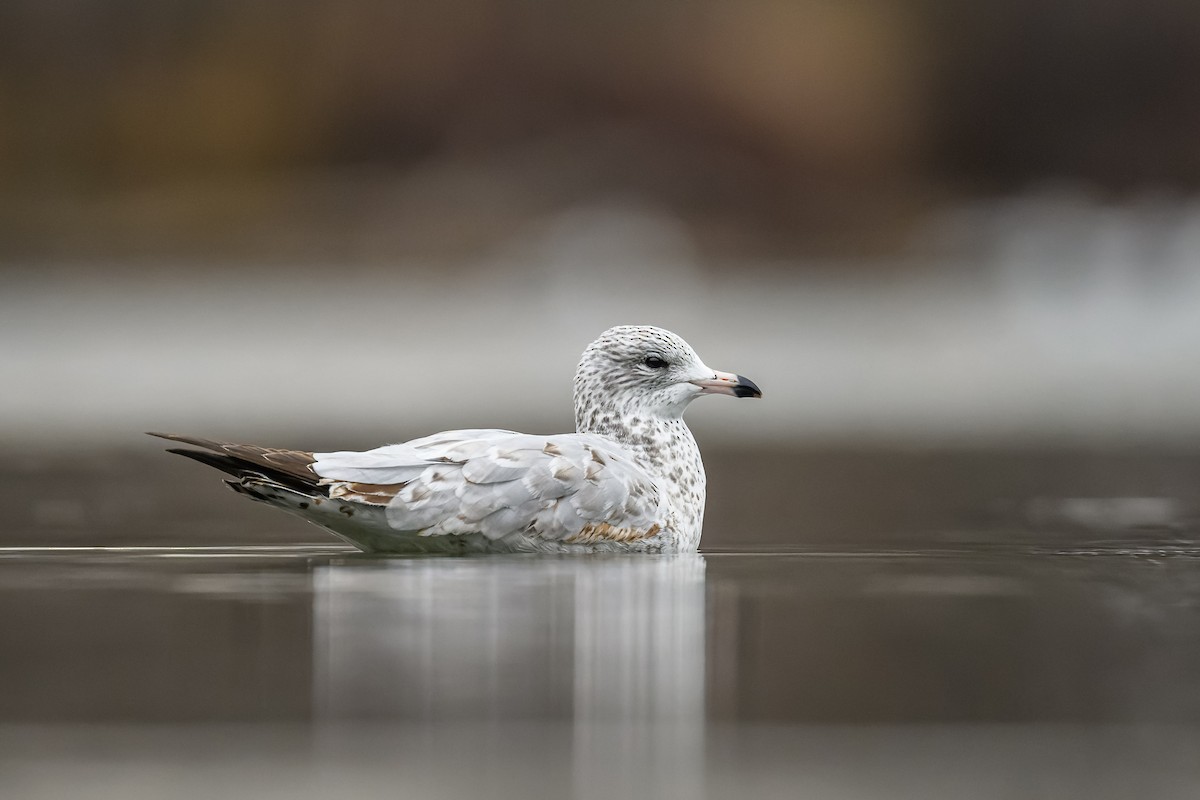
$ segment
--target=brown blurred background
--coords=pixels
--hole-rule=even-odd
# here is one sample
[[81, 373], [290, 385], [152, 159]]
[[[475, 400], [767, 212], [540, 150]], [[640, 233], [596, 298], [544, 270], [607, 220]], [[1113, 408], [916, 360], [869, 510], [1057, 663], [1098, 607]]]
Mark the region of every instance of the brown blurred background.
[[529, 221], [599, 196], [632, 196], [663, 207], [683, 220], [706, 266], [717, 270], [725, 259], [890, 256], [908, 251], [923, 219], [941, 206], [1068, 180], [1116, 203], [1144, 192], [1190, 193], [1200, 179], [1200, 8], [1186, 0], [1074, 2], [717, 2], [522, 2], [518, 0], [454, 0], [444, 3], [176, 0], [10, 0], [0, 11], [0, 177], [3, 181], [0, 254], [8, 261], [163, 259], [392, 262], [407, 257], [445, 264], [496, 246]]

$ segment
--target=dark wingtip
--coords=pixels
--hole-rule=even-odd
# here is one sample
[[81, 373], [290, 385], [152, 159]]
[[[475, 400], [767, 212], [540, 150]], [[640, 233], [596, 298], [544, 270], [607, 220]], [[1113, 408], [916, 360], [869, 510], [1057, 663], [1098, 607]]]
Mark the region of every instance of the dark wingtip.
[[223, 447], [221, 443], [201, 438], [179, 434], [158, 432], [146, 432], [147, 435], [171, 441], [178, 442], [203, 448], [215, 451], [223, 451]]
[[733, 388], [734, 395], [738, 398], [761, 398], [763, 395], [759, 387], [751, 380], [741, 375], [737, 376], [738, 384]]
[[171, 441], [180, 442], [202, 447], [213, 447], [215, 443], [205, 440], [180, 434], [159, 432], [153, 432], [147, 431], [146, 434], [155, 437]]
[[168, 448], [166, 452], [179, 455], [199, 462], [239, 478], [246, 471], [245, 465], [239, 464], [236, 460], [229, 457], [205, 451], [182, 448]]

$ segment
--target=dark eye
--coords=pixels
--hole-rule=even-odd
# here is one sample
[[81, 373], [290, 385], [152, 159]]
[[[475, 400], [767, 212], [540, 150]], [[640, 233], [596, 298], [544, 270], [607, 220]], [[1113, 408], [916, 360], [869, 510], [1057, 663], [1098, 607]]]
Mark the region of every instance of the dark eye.
[[669, 366], [668, 362], [657, 356], [648, 356], [644, 359], [643, 363], [648, 367], [656, 369], [662, 369]]

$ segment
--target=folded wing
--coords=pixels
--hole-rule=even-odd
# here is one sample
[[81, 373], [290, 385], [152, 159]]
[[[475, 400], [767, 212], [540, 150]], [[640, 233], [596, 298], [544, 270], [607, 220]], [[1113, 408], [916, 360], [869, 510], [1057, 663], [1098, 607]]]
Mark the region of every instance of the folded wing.
[[572, 543], [637, 540], [654, 536], [662, 529], [659, 487], [630, 454], [615, 443], [598, 436], [582, 434], [538, 436], [499, 430], [463, 430], [448, 432], [363, 452], [315, 453], [312, 468], [329, 487], [331, 496], [384, 507], [389, 525], [396, 530], [428, 536], [479, 533], [493, 540], [518, 535], [532, 535]]

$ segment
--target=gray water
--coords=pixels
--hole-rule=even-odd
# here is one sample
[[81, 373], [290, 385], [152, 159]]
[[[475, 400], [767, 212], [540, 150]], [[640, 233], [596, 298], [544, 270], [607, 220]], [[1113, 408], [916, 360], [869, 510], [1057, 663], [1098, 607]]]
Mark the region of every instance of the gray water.
[[[788, 463], [843, 493], [761, 492], [759, 516], [739, 528], [727, 508], [713, 507], [702, 554], [691, 556], [368, 558], [340, 546], [301, 522], [239, 501], [190, 464], [145, 470], [139, 458], [45, 456], [5, 482], [10, 513], [0, 558], [0, 797], [504, 797], [1191, 798], [1200, 795], [1200, 549], [1189, 520], [1195, 497], [1166, 489], [1188, 482], [1190, 459], [1177, 456], [940, 456], [797, 454]], [[777, 462], [731, 455], [711, 460], [729, 488], [764, 482], [747, 464]]]

